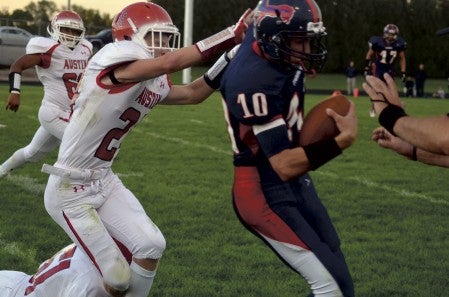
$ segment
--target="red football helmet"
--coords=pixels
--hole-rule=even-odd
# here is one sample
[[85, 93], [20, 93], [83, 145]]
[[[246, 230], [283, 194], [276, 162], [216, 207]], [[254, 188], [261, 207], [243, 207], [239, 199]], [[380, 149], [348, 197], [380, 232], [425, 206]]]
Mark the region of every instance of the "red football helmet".
[[[49, 27], [46, 28], [51, 38], [73, 49], [84, 37], [85, 32], [85, 28], [83, 22], [81, 18], [77, 13], [73, 11], [66, 10], [58, 13], [54, 16]], [[74, 35], [70, 34], [61, 32], [61, 28], [67, 28], [75, 30], [80, 33]]]
[[[149, 2], [138, 2], [125, 7], [121, 12], [116, 15], [112, 23], [112, 31], [113, 39], [117, 41], [124, 40], [131, 40], [139, 44], [154, 55], [154, 49], [171, 51], [180, 47], [180, 34], [177, 27], [173, 23], [171, 18], [165, 9], [156, 4]], [[148, 44], [145, 39], [148, 33], [152, 35], [151, 44]], [[169, 43], [164, 45], [162, 37], [168, 35], [169, 37]]]

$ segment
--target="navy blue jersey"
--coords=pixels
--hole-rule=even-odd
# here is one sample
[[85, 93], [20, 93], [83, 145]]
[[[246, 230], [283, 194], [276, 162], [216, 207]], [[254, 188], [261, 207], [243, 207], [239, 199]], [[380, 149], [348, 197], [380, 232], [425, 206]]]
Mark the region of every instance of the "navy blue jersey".
[[369, 40], [369, 44], [370, 48], [374, 51], [375, 55], [374, 59], [375, 67], [375, 76], [382, 78], [384, 73], [388, 73], [392, 76], [394, 76], [394, 62], [399, 53], [405, 51], [407, 45], [404, 39], [399, 37], [391, 43], [387, 43], [383, 37], [379, 36], [372, 36]]
[[[253, 166], [263, 164], [267, 165], [269, 157], [276, 154], [285, 149], [297, 146], [299, 137], [299, 131], [302, 125], [304, 101], [303, 72], [286, 70], [260, 56], [260, 52], [253, 38], [246, 38], [235, 56], [224, 73], [221, 83], [221, 90], [225, 103], [225, 107], [231, 140], [233, 145], [235, 166]], [[286, 123], [273, 129], [268, 129], [256, 137], [253, 128], [255, 126], [264, 126], [277, 120]]]

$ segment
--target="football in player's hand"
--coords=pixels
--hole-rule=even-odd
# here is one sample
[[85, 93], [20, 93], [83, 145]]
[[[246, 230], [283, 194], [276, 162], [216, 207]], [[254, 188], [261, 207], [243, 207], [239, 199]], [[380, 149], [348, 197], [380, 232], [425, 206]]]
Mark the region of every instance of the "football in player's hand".
[[326, 110], [328, 108], [332, 109], [337, 113], [341, 115], [346, 115], [349, 110], [350, 104], [349, 100], [343, 95], [338, 95], [327, 98], [313, 107], [308, 113], [305, 118], [301, 130], [299, 143], [301, 147], [321, 140], [332, 138], [339, 134], [339, 131], [333, 118], [327, 115]]

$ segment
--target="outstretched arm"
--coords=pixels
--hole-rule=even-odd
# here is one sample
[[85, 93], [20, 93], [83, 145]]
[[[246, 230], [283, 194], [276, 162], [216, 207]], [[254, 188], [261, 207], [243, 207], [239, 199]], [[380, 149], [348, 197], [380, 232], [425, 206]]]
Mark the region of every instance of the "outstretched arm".
[[[200, 41], [193, 45], [179, 49], [156, 58], [150, 59], [137, 60], [131, 63], [119, 67], [114, 70], [114, 75], [118, 82], [123, 83], [137, 82], [147, 80], [161, 75], [175, 72], [192, 66], [202, 61], [208, 60], [220, 53], [231, 48], [242, 41], [246, 33], [248, 26], [252, 20], [252, 12], [249, 8], [239, 20], [236, 25], [229, 27], [222, 31], [212, 36]], [[105, 83], [108, 83], [109, 78], [105, 77]]]
[[386, 83], [376, 77], [368, 76], [363, 86], [364, 89], [370, 97], [377, 114], [379, 114], [379, 122], [388, 132], [417, 147], [422, 150], [435, 154], [442, 155], [449, 155], [449, 117], [445, 115], [423, 118], [408, 116], [403, 109], [400, 102], [396, 86], [390, 75], [386, 74], [384, 76]]
[[390, 133], [383, 127], [377, 127], [373, 132], [371, 138], [380, 146], [384, 148], [393, 150], [397, 153], [406, 157], [411, 160], [418, 161], [426, 164], [439, 166], [444, 167], [449, 167], [449, 156], [447, 155], [436, 154], [420, 149], [413, 145], [398, 137], [396, 137]]
[[172, 86], [172, 87], [168, 95], [162, 103], [163, 104], [171, 105], [190, 104], [196, 104], [200, 103], [210, 96], [212, 92], [219, 88], [220, 84], [221, 78], [228, 64], [237, 52], [240, 45], [237, 45], [231, 50], [223, 54], [203, 76], [195, 80], [195, 81], [184, 86]]

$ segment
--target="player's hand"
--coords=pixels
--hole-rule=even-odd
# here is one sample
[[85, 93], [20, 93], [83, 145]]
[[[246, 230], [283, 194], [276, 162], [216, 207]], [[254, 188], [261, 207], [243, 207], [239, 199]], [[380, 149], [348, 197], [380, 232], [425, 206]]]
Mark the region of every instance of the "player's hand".
[[398, 137], [396, 137], [389, 132], [383, 127], [377, 127], [372, 133], [371, 139], [374, 141], [380, 146], [384, 148], [390, 149], [402, 155], [406, 156], [410, 158], [413, 147], [411, 144], [403, 140]]
[[235, 37], [236, 43], [241, 43], [245, 36], [247, 30], [253, 19], [253, 14], [254, 14], [251, 8], [248, 8], [240, 18], [236, 24], [234, 25], [233, 29]]
[[405, 83], [406, 81], [406, 73], [404, 72], [402, 72], [401, 77], [402, 83]]
[[19, 109], [20, 103], [20, 94], [14, 93], [10, 93], [6, 107], [6, 110], [8, 110], [8, 109], [15, 112]]
[[388, 74], [384, 74], [385, 82], [378, 78], [370, 75], [366, 76], [366, 82], [363, 83], [363, 88], [370, 98], [373, 104], [376, 114], [380, 114], [386, 106], [387, 107], [390, 103], [398, 106], [403, 107], [403, 106], [400, 100], [396, 85], [392, 77]]
[[352, 145], [356, 138], [358, 130], [358, 120], [356, 116], [355, 109], [355, 104], [350, 100], [350, 106], [347, 114], [344, 116], [339, 115], [338, 113], [331, 109], [326, 109], [326, 114], [332, 117], [335, 122], [340, 133], [335, 139], [342, 150]]

